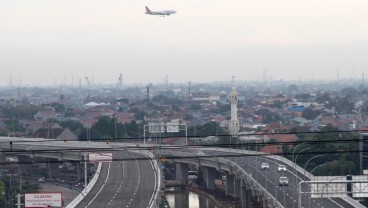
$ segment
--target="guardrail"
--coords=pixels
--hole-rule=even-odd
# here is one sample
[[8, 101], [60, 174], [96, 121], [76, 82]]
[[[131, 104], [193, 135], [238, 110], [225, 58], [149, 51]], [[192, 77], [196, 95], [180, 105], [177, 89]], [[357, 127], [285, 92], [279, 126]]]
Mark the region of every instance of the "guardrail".
[[[314, 175], [311, 174], [303, 168], [286, 158], [276, 155], [270, 155], [266, 153], [262, 152], [253, 151], [247, 150], [231, 149], [225, 148], [218, 148], [215, 150], [229, 153], [230, 152], [239, 154], [258, 155], [262, 154], [263, 156], [268, 158], [271, 159], [277, 160], [290, 166], [294, 168], [298, 172], [305, 177], [309, 178], [310, 179], [314, 178]], [[364, 206], [362, 205], [357, 201], [352, 198], [347, 196], [347, 197], [340, 198], [349, 204], [355, 207], [363, 208]], [[208, 150], [213, 151], [213, 148], [201, 148], [201, 150]]]
[[150, 201], [148, 206], [149, 208], [153, 208], [157, 207], [156, 203], [155, 202], [157, 198], [158, 200], [161, 184], [161, 171], [155, 158], [154, 154], [148, 151], [144, 150], [138, 151], [139, 150], [134, 150], [131, 152], [135, 152], [141, 154], [142, 154], [150, 158], [150, 161], [152, 164], [156, 178], [155, 183], [157, 180], [157, 184], [155, 184], [155, 189], [154, 194]]
[[81, 192], [72, 202], [68, 204], [65, 208], [73, 208], [79, 204], [89, 192], [93, 187], [97, 181], [99, 177], [102, 166], [102, 163], [100, 162], [97, 169], [95, 174], [91, 181], [90, 181], [85, 189], [81, 191]]
[[255, 188], [257, 192], [259, 192], [263, 193], [264, 200], [268, 201], [269, 200], [273, 201], [272, 202], [272, 207], [283, 208], [282, 204], [275, 199], [271, 194], [252, 177], [242, 169], [239, 165], [234, 162], [224, 158], [198, 158], [194, 159], [188, 158], [184, 158], [186, 159], [177, 159], [178, 162], [187, 162], [193, 164], [198, 164], [205, 166], [212, 167], [218, 169], [241, 173], [241, 178], [249, 183], [248, 185], [252, 185], [252, 188]]

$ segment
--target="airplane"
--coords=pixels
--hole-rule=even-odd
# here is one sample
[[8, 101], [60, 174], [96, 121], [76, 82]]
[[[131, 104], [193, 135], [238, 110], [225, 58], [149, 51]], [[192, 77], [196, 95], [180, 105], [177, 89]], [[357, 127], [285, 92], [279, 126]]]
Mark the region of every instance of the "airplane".
[[164, 16], [163, 17], [166, 15], [168, 16], [172, 14], [175, 14], [176, 12], [175, 10], [171, 10], [155, 11], [151, 11], [147, 6], [145, 7], [146, 11], [145, 14], [154, 15]]

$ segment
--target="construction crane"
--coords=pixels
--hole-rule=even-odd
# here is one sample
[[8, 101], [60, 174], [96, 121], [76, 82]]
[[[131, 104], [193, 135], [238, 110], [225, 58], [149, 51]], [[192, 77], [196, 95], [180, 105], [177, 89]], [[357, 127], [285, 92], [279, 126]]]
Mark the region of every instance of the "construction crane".
[[88, 77], [85, 77], [86, 82], [88, 87], [88, 98], [92, 97], [91, 96], [90, 94], [91, 86], [92, 88], [91, 82], [90, 82]]
[[121, 73], [117, 81], [116, 88], [118, 90], [122, 90], [122, 83], [123, 79], [122, 81], [123, 78]]
[[86, 82], [88, 86], [88, 88], [91, 88], [91, 84], [88, 77], [85, 77]]

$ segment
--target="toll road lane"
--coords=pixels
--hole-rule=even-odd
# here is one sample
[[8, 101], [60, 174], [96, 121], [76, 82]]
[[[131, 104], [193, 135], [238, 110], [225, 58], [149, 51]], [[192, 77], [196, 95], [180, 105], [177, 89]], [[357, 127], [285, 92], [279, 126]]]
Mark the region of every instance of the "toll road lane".
[[[139, 154], [125, 151], [114, 152], [113, 157], [118, 161], [114, 161], [110, 164], [104, 163], [98, 180], [95, 185], [87, 196], [77, 207], [80, 208], [84, 207], [95, 208], [99, 208], [104, 207], [108, 208], [121, 207], [127, 208], [131, 207], [133, 208], [148, 207], [150, 200], [155, 192], [155, 177], [153, 167], [147, 157], [143, 156]], [[86, 206], [86, 201], [88, 202], [88, 206]]]

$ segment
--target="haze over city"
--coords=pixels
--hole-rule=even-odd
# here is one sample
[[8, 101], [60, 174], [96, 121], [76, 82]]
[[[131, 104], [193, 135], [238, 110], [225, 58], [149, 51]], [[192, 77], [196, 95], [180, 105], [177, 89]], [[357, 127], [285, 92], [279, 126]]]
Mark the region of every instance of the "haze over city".
[[[3, 0], [0, 4], [0, 66], [2, 73], [0, 80], [0, 86], [9, 86], [10, 76], [14, 86], [21, 81], [22, 85], [51, 85], [66, 82], [75, 84], [86, 76], [93, 77], [95, 83], [114, 84], [122, 72], [124, 84], [140, 83], [144, 84], [161, 82], [167, 74], [170, 82], [206, 82], [230, 80], [233, 75], [239, 80], [263, 80], [263, 72], [267, 70], [267, 80], [309, 80], [313, 79], [336, 80], [338, 70], [340, 79], [347, 78], [361, 79], [368, 66], [365, 55], [368, 48], [368, 17], [367, 13], [368, 2], [363, 0], [294, 1], [290, 0], [272, 1], [268, 0], [252, 1], [235, 0], [229, 1], [190, 0], [186, 1], [141, 1], [108, 1], [84, 0], [76, 1], [36, 0], [32, 1], [22, 0], [17, 1]], [[173, 9], [179, 13], [168, 17], [161, 17], [145, 15], [144, 5], [154, 10]]]

